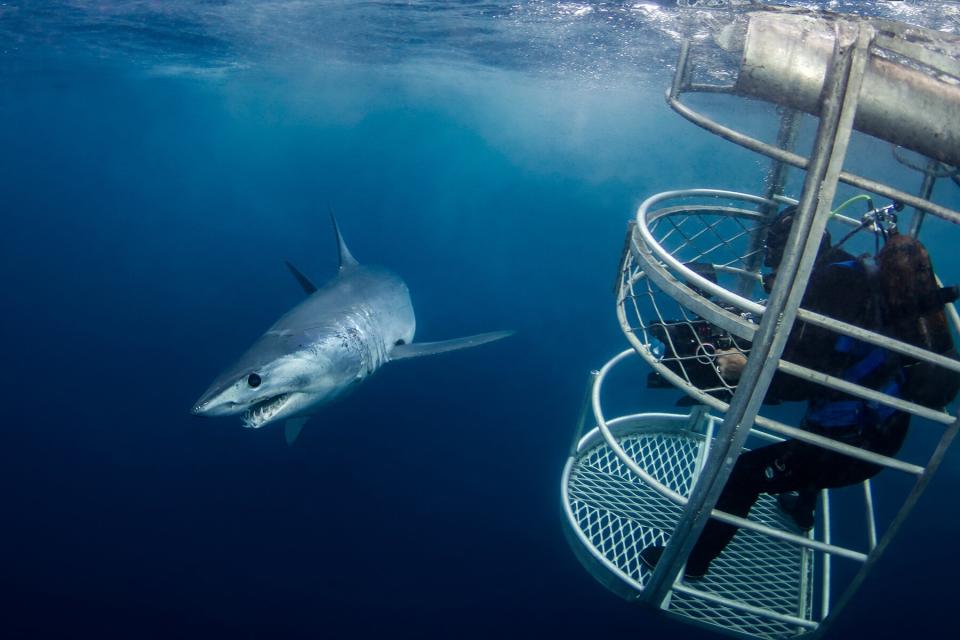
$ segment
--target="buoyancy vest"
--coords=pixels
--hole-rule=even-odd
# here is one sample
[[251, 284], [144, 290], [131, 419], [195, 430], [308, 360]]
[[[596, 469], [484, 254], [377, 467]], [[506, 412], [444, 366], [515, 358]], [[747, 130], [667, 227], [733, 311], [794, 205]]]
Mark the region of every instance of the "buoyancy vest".
[[[858, 258], [840, 250], [834, 250], [828, 259], [817, 266], [804, 301], [811, 308], [834, 318], [871, 330], [880, 330], [882, 322], [882, 297], [876, 287], [876, 269], [868, 268], [865, 257]], [[815, 369], [846, 381], [896, 397], [901, 397], [904, 379], [899, 356], [873, 344], [824, 329], [818, 329], [816, 340], [802, 339], [797, 346], [809, 353], [812, 347], [817, 349]], [[808, 427], [824, 431], [834, 436], [848, 438], [870, 435], [897, 411], [891, 407], [877, 401], [865, 399], [815, 384], [804, 419]]]
[[[812, 398], [805, 416], [805, 422], [831, 431], [839, 430], [863, 433], [879, 426], [896, 412], [894, 408], [877, 401], [860, 398], [834, 391], [826, 390]], [[843, 335], [836, 339], [835, 351], [849, 356], [849, 363], [839, 377], [849, 382], [862, 385], [894, 397], [901, 396], [903, 376], [899, 366], [899, 358], [886, 349]]]

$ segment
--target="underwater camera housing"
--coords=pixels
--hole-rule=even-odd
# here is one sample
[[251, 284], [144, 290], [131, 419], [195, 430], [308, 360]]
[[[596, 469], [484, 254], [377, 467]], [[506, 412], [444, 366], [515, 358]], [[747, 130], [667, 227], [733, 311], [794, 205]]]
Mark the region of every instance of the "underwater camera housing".
[[[737, 341], [731, 333], [698, 317], [685, 319], [652, 321], [646, 328], [659, 345], [651, 345], [652, 352], [656, 353], [664, 366], [689, 384], [709, 394], [726, 400], [731, 396], [750, 347], [749, 342], [741, 339]], [[718, 281], [715, 265], [705, 262], [693, 261], [685, 264], [688, 268], [716, 285]], [[655, 369], [647, 375], [646, 388], [671, 388], [675, 385]], [[740, 309], [715, 300], [722, 309], [739, 314]], [[678, 402], [681, 407], [696, 403], [686, 396]], [[710, 297], [708, 293], [695, 286], [691, 290], [705, 297]]]
[[[722, 329], [701, 319], [652, 322], [647, 328], [651, 334], [660, 344], [656, 349], [660, 352], [661, 364], [690, 384], [713, 395], [731, 396], [740, 373], [725, 372], [721, 375], [721, 364], [718, 360], [733, 354], [744, 361], [750, 344], [739, 344], [734, 336]], [[657, 371], [651, 371], [647, 377], [646, 384], [648, 388], [674, 388], [673, 384]]]

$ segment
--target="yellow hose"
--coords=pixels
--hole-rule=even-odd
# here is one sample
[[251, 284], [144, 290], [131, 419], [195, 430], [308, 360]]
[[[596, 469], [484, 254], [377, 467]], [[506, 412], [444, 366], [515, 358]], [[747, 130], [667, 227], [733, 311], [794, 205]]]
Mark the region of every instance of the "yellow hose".
[[836, 215], [843, 211], [847, 207], [852, 204], [858, 201], [865, 200], [869, 200], [871, 197], [865, 194], [860, 194], [850, 198], [835, 209], [831, 213], [831, 215]]

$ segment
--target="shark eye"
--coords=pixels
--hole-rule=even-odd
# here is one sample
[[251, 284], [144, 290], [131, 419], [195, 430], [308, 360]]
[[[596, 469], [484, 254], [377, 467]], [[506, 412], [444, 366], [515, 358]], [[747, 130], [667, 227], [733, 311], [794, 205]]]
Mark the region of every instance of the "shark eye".
[[256, 388], [261, 384], [262, 380], [260, 376], [255, 373], [251, 373], [247, 379], [248, 385], [252, 388]]

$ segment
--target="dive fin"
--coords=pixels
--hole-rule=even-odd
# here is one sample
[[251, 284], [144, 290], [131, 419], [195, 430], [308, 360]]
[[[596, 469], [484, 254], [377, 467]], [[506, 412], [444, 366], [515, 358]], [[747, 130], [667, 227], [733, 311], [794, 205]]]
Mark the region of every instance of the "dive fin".
[[297, 439], [305, 423], [309, 420], [309, 416], [303, 417], [293, 418], [286, 421], [284, 427], [284, 433], [287, 446], [292, 446]]
[[343, 238], [335, 217], [331, 208], [330, 215], [334, 229], [338, 245], [339, 263], [339, 270], [343, 270], [348, 267], [356, 266], [359, 264], [350, 252]]
[[317, 291], [318, 287], [306, 276], [301, 272], [292, 264], [288, 261], [284, 261], [286, 266], [306, 293], [309, 295]]
[[396, 360], [436, 354], [473, 347], [504, 338], [514, 334], [514, 331], [500, 331], [486, 333], [460, 338], [442, 341], [395, 345], [391, 350], [389, 360]]

